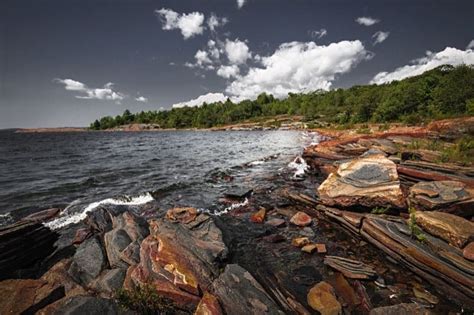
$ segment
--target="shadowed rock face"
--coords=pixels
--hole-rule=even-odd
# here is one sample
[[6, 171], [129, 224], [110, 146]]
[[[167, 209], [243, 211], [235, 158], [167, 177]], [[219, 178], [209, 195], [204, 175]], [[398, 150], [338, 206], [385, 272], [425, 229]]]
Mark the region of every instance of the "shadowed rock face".
[[253, 277], [250, 273], [238, 265], [234, 264], [226, 265], [225, 271], [214, 282], [212, 287], [216, 295], [219, 299], [225, 312], [229, 314], [284, 314], [268, 295], [262, 287]]
[[330, 174], [328, 178], [319, 186], [318, 191], [322, 202], [327, 205], [335, 205], [345, 207], [357, 206], [359, 205], [367, 207], [384, 207], [405, 208], [405, 203], [399, 181], [395, 163], [388, 159], [382, 154], [371, 154], [340, 165], [336, 173]]
[[434, 210], [452, 213], [460, 216], [467, 217], [474, 215], [474, 189], [467, 187], [464, 183], [456, 181], [435, 181], [431, 182], [421, 182], [417, 183], [410, 188], [409, 200], [409, 204], [419, 210]]

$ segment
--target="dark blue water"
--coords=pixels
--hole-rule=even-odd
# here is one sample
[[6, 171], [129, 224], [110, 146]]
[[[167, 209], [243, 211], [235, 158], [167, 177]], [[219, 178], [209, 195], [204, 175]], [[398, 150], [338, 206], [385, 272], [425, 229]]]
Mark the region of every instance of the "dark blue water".
[[80, 213], [95, 206], [102, 200], [112, 198], [117, 202], [134, 204], [158, 199], [163, 206], [186, 205], [209, 209], [217, 207], [217, 199], [231, 186], [251, 186], [276, 172], [282, 171], [294, 157], [300, 153], [307, 141], [300, 132], [292, 131], [221, 132], [195, 131], [137, 132], [33, 133], [29, 134], [0, 131], [0, 225], [39, 210], [55, 206], [66, 208], [69, 214]]

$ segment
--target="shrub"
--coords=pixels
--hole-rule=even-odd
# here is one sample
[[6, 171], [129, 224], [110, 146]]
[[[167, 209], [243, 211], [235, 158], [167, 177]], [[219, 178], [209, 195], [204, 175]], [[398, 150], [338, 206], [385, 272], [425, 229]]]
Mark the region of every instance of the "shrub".
[[172, 300], [159, 296], [156, 290], [151, 285], [144, 285], [131, 290], [120, 289], [116, 292], [115, 296], [120, 306], [127, 309], [134, 311], [140, 314], [150, 315], [161, 314], [159, 315], [177, 314], [176, 308]]

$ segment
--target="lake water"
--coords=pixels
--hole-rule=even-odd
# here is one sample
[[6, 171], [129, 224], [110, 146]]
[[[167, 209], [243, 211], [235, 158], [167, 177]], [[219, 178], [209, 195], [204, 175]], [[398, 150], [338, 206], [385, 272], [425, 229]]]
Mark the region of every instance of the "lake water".
[[52, 207], [66, 208], [63, 217], [54, 223], [58, 227], [79, 221], [88, 212], [105, 203], [137, 205], [157, 199], [162, 207], [187, 205], [211, 211], [222, 211], [218, 200], [226, 190], [236, 187], [251, 187], [276, 172], [292, 172], [287, 165], [301, 153], [304, 147], [314, 141], [314, 135], [295, 131], [221, 131], [217, 132], [203, 131], [133, 132], [20, 133], [5, 130], [0, 132], [0, 225], [10, 223], [30, 213]]

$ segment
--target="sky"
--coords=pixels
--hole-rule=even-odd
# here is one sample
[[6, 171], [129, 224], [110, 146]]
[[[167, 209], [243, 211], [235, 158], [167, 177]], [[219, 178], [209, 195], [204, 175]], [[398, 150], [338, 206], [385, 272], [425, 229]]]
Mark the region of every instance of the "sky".
[[416, 75], [442, 64], [474, 64], [474, 1], [395, 0], [196, 0], [2, 0], [0, 4], [0, 128], [86, 126], [97, 118], [108, 115], [114, 116], [124, 111], [161, 110], [184, 106], [198, 106], [205, 101], [252, 99], [264, 91], [282, 99], [290, 92], [296, 93], [374, 83], [379, 84]]

